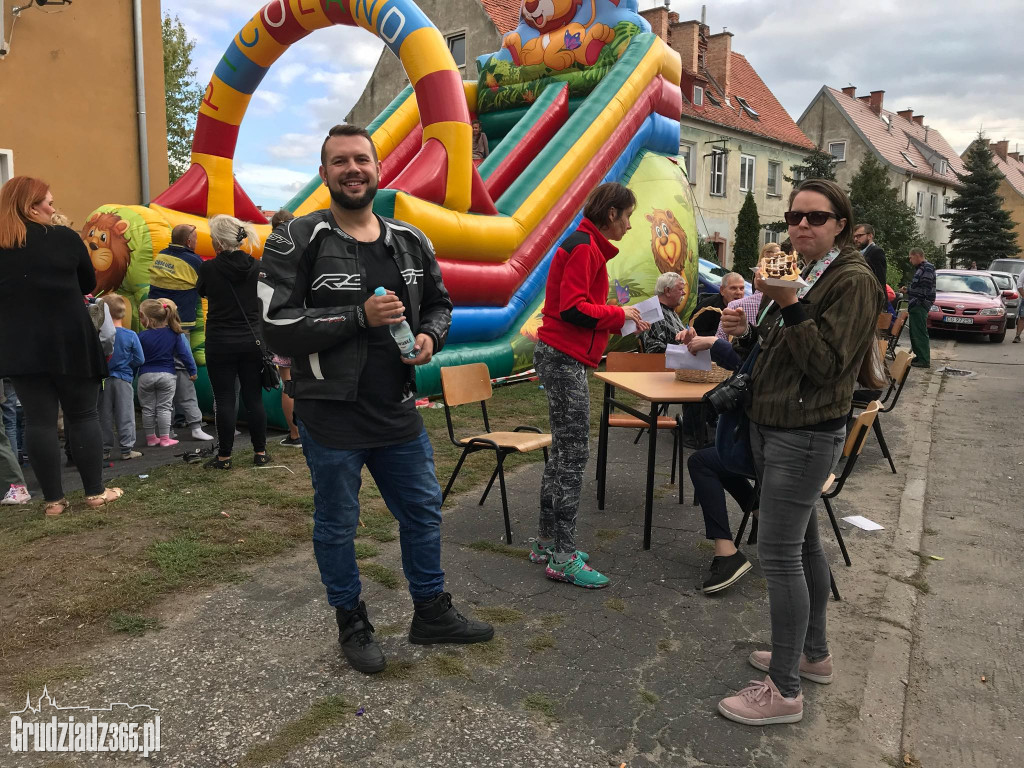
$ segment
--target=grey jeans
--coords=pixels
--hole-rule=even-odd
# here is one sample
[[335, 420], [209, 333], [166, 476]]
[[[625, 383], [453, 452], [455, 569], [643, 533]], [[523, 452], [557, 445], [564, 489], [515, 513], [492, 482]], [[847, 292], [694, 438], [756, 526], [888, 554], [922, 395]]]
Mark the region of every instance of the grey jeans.
[[534, 363], [548, 398], [552, 443], [541, 483], [539, 536], [542, 540], [554, 542], [554, 552], [570, 554], [576, 551], [575, 540], [577, 515], [585, 468], [589, 457], [589, 392], [586, 366], [558, 350], [539, 341], [535, 348]]
[[160, 437], [168, 437], [170, 433], [172, 406], [176, 385], [175, 374], [162, 372], [152, 372], [140, 375], [138, 383], [138, 393], [142, 414], [143, 425], [147, 436], [156, 435]]
[[767, 582], [772, 638], [772, 653], [769, 674], [783, 696], [792, 697], [800, 692], [799, 664], [801, 652], [811, 661], [822, 660], [829, 652], [826, 637], [826, 611], [830, 588], [830, 570], [819, 538], [816, 507], [822, 486], [842, 455], [846, 429], [822, 432], [764, 427], [752, 422], [750, 426], [751, 448], [761, 487], [758, 533], [758, 557]]
[[134, 391], [132, 383], [110, 375], [105, 381], [101, 399], [100, 417], [103, 434], [104, 450], [110, 450], [113, 446], [113, 436], [117, 434], [118, 444], [123, 455], [133, 450], [136, 440], [136, 427], [134, 401]]
[[176, 387], [173, 402], [174, 410], [183, 414], [186, 422], [193, 429], [202, 426], [202, 413], [198, 406], [195, 386], [186, 369], [176, 367]]

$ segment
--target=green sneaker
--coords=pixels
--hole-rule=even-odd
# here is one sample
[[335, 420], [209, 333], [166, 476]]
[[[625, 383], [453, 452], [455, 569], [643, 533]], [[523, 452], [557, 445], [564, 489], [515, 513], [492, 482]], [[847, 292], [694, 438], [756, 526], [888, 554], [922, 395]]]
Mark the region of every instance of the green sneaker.
[[605, 587], [610, 583], [608, 578], [584, 563], [578, 552], [567, 562], [559, 564], [550, 559], [546, 566], [545, 574], [549, 579], [567, 582], [584, 588], [597, 589]]
[[[529, 558], [532, 563], [547, 563], [552, 552], [551, 548], [542, 548], [539, 541], [535, 540], [532, 543]], [[575, 552], [584, 562], [588, 562], [590, 558], [588, 553], [578, 550]]]

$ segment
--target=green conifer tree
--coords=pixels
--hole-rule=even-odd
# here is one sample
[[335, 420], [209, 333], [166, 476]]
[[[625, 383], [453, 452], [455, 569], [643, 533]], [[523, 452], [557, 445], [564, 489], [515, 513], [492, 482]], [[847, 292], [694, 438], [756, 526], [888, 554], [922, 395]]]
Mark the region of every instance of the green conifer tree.
[[761, 228], [757, 208], [752, 194], [748, 192], [739, 213], [734, 238], [733, 265], [732, 269], [748, 279], [753, 268], [757, 264], [760, 246], [760, 234]]
[[949, 222], [952, 245], [949, 254], [953, 265], [967, 265], [974, 260], [980, 269], [986, 269], [993, 259], [1012, 257], [1020, 253], [1014, 228], [1009, 212], [1002, 207], [1003, 200], [997, 192], [1002, 176], [992, 158], [987, 139], [980, 133], [978, 138], [971, 144], [963, 158], [966, 173], [956, 175], [963, 187], [958, 196], [949, 202], [948, 212], [941, 215]]

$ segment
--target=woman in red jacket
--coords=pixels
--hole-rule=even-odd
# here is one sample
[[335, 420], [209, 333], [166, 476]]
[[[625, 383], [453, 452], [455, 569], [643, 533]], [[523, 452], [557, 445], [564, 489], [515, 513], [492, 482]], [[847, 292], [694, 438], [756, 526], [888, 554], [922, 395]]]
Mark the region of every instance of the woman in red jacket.
[[649, 327], [634, 307], [607, 306], [608, 280], [606, 263], [619, 252], [612, 242], [620, 240], [630, 228], [629, 220], [636, 204], [635, 194], [625, 186], [613, 182], [601, 185], [588, 196], [581, 225], [558, 248], [549, 270], [543, 316], [534, 362], [548, 397], [552, 444], [541, 487], [539, 536], [530, 553], [531, 562], [546, 563], [546, 577], [588, 588], [606, 587], [609, 579], [587, 565], [588, 555], [575, 549], [576, 520], [584, 471], [589, 455], [590, 408], [587, 368], [597, 368], [611, 332], [619, 332], [627, 318], [633, 320], [641, 331]]

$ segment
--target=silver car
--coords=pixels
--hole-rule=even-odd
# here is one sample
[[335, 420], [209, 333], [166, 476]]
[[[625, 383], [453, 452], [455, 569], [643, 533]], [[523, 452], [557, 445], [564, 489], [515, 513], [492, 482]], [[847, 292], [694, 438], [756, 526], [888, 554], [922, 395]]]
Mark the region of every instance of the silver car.
[[[1018, 318], [1019, 307], [1021, 302], [1021, 297], [1016, 287], [1016, 282], [1017, 278], [1012, 274], [1007, 272], [995, 271], [989, 270], [987, 273], [993, 277], [997, 287], [1003, 295], [1003, 302], [1006, 309], [1007, 317], [1007, 327], [1015, 329]], [[1013, 298], [1009, 298], [1007, 292], [1012, 292]]]

